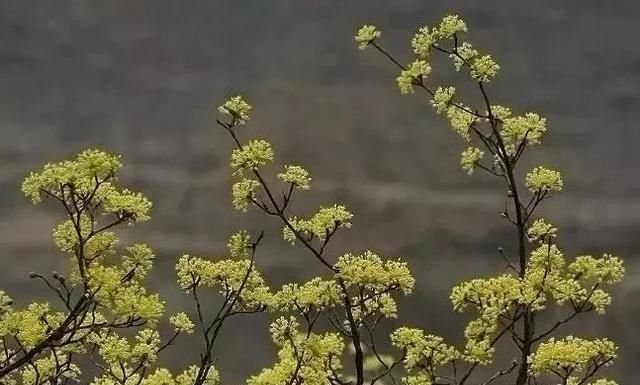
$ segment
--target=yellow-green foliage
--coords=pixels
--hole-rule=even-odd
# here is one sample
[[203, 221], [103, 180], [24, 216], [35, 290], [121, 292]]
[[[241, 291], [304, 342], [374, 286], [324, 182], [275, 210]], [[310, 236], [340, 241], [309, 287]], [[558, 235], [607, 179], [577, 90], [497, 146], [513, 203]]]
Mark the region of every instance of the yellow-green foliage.
[[[35, 205], [49, 199], [58, 205], [64, 217], [53, 231], [53, 242], [69, 263], [68, 271], [47, 276], [32, 272], [31, 277], [52, 289], [59, 302], [36, 302], [18, 308], [4, 291], [0, 291], [0, 383], [10, 385], [58, 384], [73, 381], [95, 385], [215, 385], [225, 381], [213, 365], [226, 349], [215, 344], [223, 326], [232, 317], [262, 312], [272, 314], [271, 335], [278, 352], [273, 364], [247, 379], [249, 385], [352, 385], [397, 383], [397, 376], [407, 385], [441, 385], [488, 384], [502, 377], [514, 385], [534, 384], [536, 377], [553, 375], [564, 385], [617, 385], [613, 380], [592, 378], [616, 358], [617, 347], [610, 340], [558, 336], [567, 323], [585, 312], [604, 313], [612, 301], [608, 286], [622, 281], [625, 271], [622, 260], [612, 255], [567, 257], [558, 244], [558, 229], [547, 220], [533, 215], [542, 202], [564, 189], [560, 172], [540, 165], [525, 173], [517, 172], [518, 161], [529, 147], [540, 144], [547, 130], [546, 119], [531, 111], [515, 117], [509, 107], [491, 104], [487, 84], [497, 79], [501, 67], [491, 55], [482, 53], [467, 40], [468, 25], [459, 17], [451, 14], [432, 26], [421, 26], [409, 41], [414, 57], [404, 66], [380, 45], [381, 31], [373, 25], [364, 25], [354, 37], [360, 49], [370, 48], [391, 59], [400, 71], [396, 81], [402, 95], [425, 91], [435, 112], [447, 118], [453, 130], [466, 142], [459, 161], [465, 173], [485, 172], [497, 179], [508, 203], [502, 215], [513, 228], [516, 242], [511, 256], [499, 249], [508, 270], [493, 277], [478, 278], [456, 284], [449, 296], [455, 311], [473, 314], [464, 331], [464, 345], [456, 347], [415, 327], [399, 326], [387, 337], [379, 337], [377, 326], [401, 315], [396, 298], [413, 293], [416, 283], [407, 263], [400, 258], [386, 258], [373, 251], [328, 253], [327, 246], [337, 233], [351, 228], [354, 216], [344, 204], [325, 204], [308, 217], [292, 211], [292, 199], [311, 189], [311, 174], [303, 166], [288, 164], [272, 170], [276, 155], [270, 143], [262, 139], [242, 140], [238, 128], [250, 122], [252, 108], [242, 96], [232, 96], [220, 106], [218, 124], [231, 137], [230, 172], [233, 178], [231, 205], [243, 212], [253, 209], [280, 223], [284, 240], [308, 253], [308, 258], [323, 267], [325, 272], [306, 282], [290, 282], [273, 291], [257, 267], [258, 251], [263, 235], [239, 230], [227, 239], [228, 254], [217, 257], [182, 255], [175, 264], [177, 286], [194, 305], [165, 318], [165, 302], [146, 288], [146, 279], [152, 272], [155, 255], [149, 246], [137, 243], [121, 248], [116, 228], [149, 220], [151, 203], [144, 195], [119, 186], [117, 174], [122, 167], [120, 157], [98, 150], [86, 150], [72, 160], [46, 165], [26, 178], [21, 189]], [[483, 101], [480, 105], [466, 104], [454, 85], [431, 85], [432, 57], [440, 54], [451, 60], [454, 71], [464, 71], [471, 82], [477, 86]], [[161, 353], [182, 335], [199, 340], [198, 360], [177, 375], [159, 365]], [[498, 341], [512, 340], [510, 366], [495, 358]], [[547, 324], [537, 315], [556, 306], [566, 312], [559, 320]], [[481, 379], [475, 368], [495, 364], [494, 375]], [[204, 296], [219, 295], [218, 307], [204, 306]], [[98, 372], [92, 380], [81, 372], [80, 362], [94, 365], [87, 373]], [[169, 335], [161, 335], [157, 325], [167, 321], [173, 328]]]

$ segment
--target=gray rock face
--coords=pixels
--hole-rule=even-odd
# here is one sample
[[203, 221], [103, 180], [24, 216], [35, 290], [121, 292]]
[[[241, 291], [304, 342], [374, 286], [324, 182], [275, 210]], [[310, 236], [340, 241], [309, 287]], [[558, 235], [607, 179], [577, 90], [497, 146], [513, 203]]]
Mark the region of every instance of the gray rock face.
[[[231, 211], [227, 160], [231, 147], [227, 137], [212, 123], [216, 106], [230, 94], [243, 92], [254, 106], [255, 117], [244, 134], [271, 138], [281, 162], [300, 162], [313, 171], [315, 190], [299, 197], [297, 208], [304, 213], [323, 202], [343, 201], [355, 211], [354, 229], [340, 235], [330, 252], [371, 248], [390, 255], [405, 255], [419, 280], [418, 292], [401, 305], [406, 322], [461, 341], [464, 318], [452, 312], [447, 301], [449, 288], [463, 278], [488, 274], [501, 266], [496, 247], [513, 248], [514, 235], [499, 216], [503, 193], [488, 176], [467, 177], [457, 166], [462, 143], [428, 107], [426, 95], [400, 96], [395, 87], [396, 69], [374, 52], [359, 53], [351, 35], [362, 22], [376, 23], [384, 32], [384, 44], [403, 58], [409, 58], [408, 38], [418, 26], [437, 21], [445, 12], [460, 13], [469, 23], [474, 44], [497, 57], [504, 70], [489, 88], [495, 102], [509, 104], [519, 111], [537, 111], [548, 117], [550, 132], [543, 147], [529, 153], [529, 166], [541, 160], [564, 171], [567, 191], [546, 206], [544, 213], [561, 228], [561, 245], [571, 254], [608, 251], [625, 256], [629, 273], [607, 318], [583, 320], [581, 332], [613, 334], [621, 343], [620, 363], [612, 369], [620, 383], [638, 383], [640, 375], [634, 365], [640, 351], [635, 319], [640, 315], [639, 294], [640, 206], [637, 167], [640, 163], [638, 117], [640, 106], [640, 48], [634, 36], [640, 14], [640, 2], [556, 1], [517, 2], [504, 0], [490, 2], [458, 1], [245, 1], [241, 2], [145, 0], [119, 1], [0, 1], [0, 242], [0, 284], [22, 304], [46, 291], [26, 279], [26, 272], [63, 269], [65, 261], [50, 247], [50, 229], [62, 216], [50, 205], [34, 208], [18, 193], [22, 177], [44, 162], [63, 159], [86, 147], [98, 147], [123, 154], [126, 167], [122, 182], [147, 192], [154, 202], [153, 220], [123, 236], [126, 240], [147, 241], [159, 255], [153, 285], [165, 295], [173, 310], [192, 306], [173, 283], [173, 262], [183, 252], [222, 255], [227, 235], [239, 227], [267, 230], [268, 240], [258, 259], [274, 285], [320, 272], [305, 270], [309, 256], [280, 242], [280, 228], [270, 219]], [[237, 383], [275, 358], [266, 333], [267, 318], [259, 317], [234, 323], [222, 341], [219, 364], [227, 383]], [[185, 342], [176, 347], [186, 353], [166, 358], [174, 366], [182, 365], [194, 346]], [[451, 83], [450, 68], [434, 68], [435, 80]]]

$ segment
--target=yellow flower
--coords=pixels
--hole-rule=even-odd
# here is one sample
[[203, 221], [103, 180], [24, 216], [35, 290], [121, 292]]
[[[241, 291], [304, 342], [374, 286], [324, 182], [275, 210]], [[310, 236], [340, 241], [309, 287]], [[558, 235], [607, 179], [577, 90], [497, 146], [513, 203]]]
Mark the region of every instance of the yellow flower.
[[423, 60], [416, 60], [407, 67], [407, 69], [401, 71], [401, 73], [396, 79], [399, 88], [402, 94], [413, 93], [413, 86], [419, 83], [430, 74], [431, 70], [431, 66], [427, 62]]
[[471, 76], [475, 79], [484, 82], [488, 82], [496, 76], [498, 71], [500, 67], [489, 54], [484, 56], [479, 57], [474, 60], [471, 65]]
[[451, 38], [455, 34], [459, 32], [467, 32], [467, 28], [466, 24], [459, 16], [455, 15], [449, 15], [444, 17], [438, 26], [434, 30], [434, 35], [439, 39], [446, 39]]
[[363, 25], [358, 31], [356, 37], [355, 35], [355, 39], [359, 44], [359, 49], [362, 50], [366, 49], [372, 42], [381, 37], [382, 32], [378, 30], [376, 26], [372, 25]]
[[538, 241], [545, 242], [552, 238], [557, 238], [557, 228], [550, 224], [545, 221], [544, 219], [540, 218], [533, 222], [533, 224], [528, 228], [527, 232], [530, 242]]
[[563, 187], [563, 183], [560, 172], [543, 167], [536, 167], [526, 175], [526, 185], [529, 190], [534, 193], [539, 192], [557, 192], [561, 191]]
[[232, 258], [248, 258], [250, 255], [250, 251], [251, 247], [250, 242], [250, 235], [246, 230], [241, 230], [231, 235], [227, 243], [227, 247]]
[[173, 325], [176, 332], [184, 332], [188, 334], [192, 334], [195, 326], [188, 316], [183, 312], [177, 313], [169, 319], [170, 323]]
[[448, 109], [451, 103], [456, 91], [454, 87], [448, 87], [444, 88], [439, 86], [434, 93], [433, 99], [431, 101], [431, 105], [436, 109], [436, 113], [440, 114]]
[[303, 168], [299, 166], [291, 165], [285, 165], [284, 172], [278, 174], [277, 176], [281, 181], [285, 183], [289, 183], [293, 184], [297, 188], [303, 190], [309, 190], [310, 186], [311, 178], [309, 172]]
[[242, 211], [246, 212], [249, 205], [252, 201], [253, 196], [254, 198], [255, 190], [261, 185], [258, 181], [251, 179], [242, 179], [242, 180], [233, 184], [232, 189], [232, 203], [235, 208]]
[[[308, 219], [289, 218], [289, 222], [296, 231], [312, 237], [322, 240], [326, 239], [327, 235], [332, 233], [341, 228], [350, 228], [353, 215], [345, 206], [336, 204], [331, 207], [321, 207], [318, 212]], [[290, 243], [294, 244], [297, 238], [294, 232], [287, 225], [283, 229], [283, 238]]]
[[523, 116], [509, 117], [510, 111], [506, 115], [501, 111], [494, 108], [492, 111], [495, 117], [503, 121], [502, 128], [500, 134], [503, 139], [506, 148], [509, 153], [514, 154], [516, 150], [524, 140], [526, 145], [532, 145], [539, 144], [542, 137], [547, 131], [545, 118], [541, 118], [537, 113], [527, 113]]
[[395, 330], [391, 335], [391, 341], [393, 345], [406, 351], [405, 365], [408, 369], [412, 369], [419, 365], [423, 360], [431, 365], [441, 366], [450, 362], [458, 358], [459, 354], [454, 348], [446, 345], [442, 337], [431, 335], [425, 335], [422, 330], [404, 327]]
[[272, 295], [261, 274], [251, 265], [251, 261], [247, 259], [226, 259], [215, 261], [183, 254], [176, 265], [177, 281], [182, 289], [191, 290], [194, 286], [216, 288], [221, 295], [227, 297], [236, 294], [241, 287], [240, 300], [236, 304], [237, 309], [252, 310], [261, 309], [272, 302]]
[[40, 202], [43, 196], [53, 196], [63, 200], [71, 199], [73, 193], [86, 193], [92, 191], [96, 186], [96, 180], [102, 182], [115, 176], [122, 166], [119, 155], [113, 155], [100, 150], [90, 149], [82, 152], [73, 160], [50, 164], [46, 164], [41, 172], [37, 173], [33, 172], [25, 179], [22, 185], [22, 190], [25, 196], [35, 204]]
[[454, 131], [467, 141], [471, 139], [470, 132], [471, 125], [476, 121], [476, 117], [466, 109], [463, 105], [456, 106], [450, 105], [447, 110], [447, 116]]
[[430, 31], [428, 27], [424, 26], [419, 29], [416, 33], [412, 39], [411, 44], [413, 51], [418, 57], [422, 58], [426, 58], [429, 54], [432, 46], [437, 40], [432, 33], [436, 31]]
[[478, 52], [471, 44], [467, 42], [463, 42], [456, 50], [455, 52], [449, 55], [453, 62], [456, 71], [460, 71], [463, 65], [470, 65], [471, 60], [478, 56]]
[[621, 282], [625, 274], [625, 269], [623, 261], [621, 259], [610, 254], [604, 254], [602, 258], [595, 258], [591, 256], [580, 256], [575, 259], [575, 261], [568, 266], [569, 271], [573, 274], [583, 279], [592, 279], [598, 282], [609, 284], [617, 283]]
[[[504, 106], [498, 105], [492, 105], [491, 108], [493, 116], [498, 119], [503, 120], [511, 116], [512, 112], [510, 108]], [[486, 113], [488, 116], [488, 111]], [[504, 140], [504, 135], [503, 138]]]
[[407, 294], [412, 292], [415, 284], [415, 281], [410, 272], [406, 263], [399, 260], [384, 260], [373, 252], [367, 251], [360, 255], [348, 253], [340, 257], [334, 267], [338, 270], [337, 276], [342, 279], [348, 284], [379, 290], [386, 289], [393, 287], [402, 291]]
[[224, 114], [232, 116], [232, 124], [235, 125], [235, 124], [244, 125], [250, 118], [250, 112], [252, 108], [244, 99], [242, 96], [233, 96], [226, 100], [224, 104], [218, 107], [218, 111]]
[[610, 365], [616, 357], [617, 346], [612, 342], [606, 339], [601, 339], [587, 340], [571, 336], [558, 340], [552, 338], [546, 342], [541, 343], [536, 352], [529, 357], [530, 369], [531, 374], [538, 376], [548, 372], [557, 373], [570, 373], [585, 370], [594, 365]]
[[287, 319], [283, 317], [272, 324], [271, 329], [273, 341], [280, 347], [278, 354], [279, 361], [272, 367], [264, 369], [257, 375], [251, 377], [248, 381], [247, 385], [277, 385], [297, 382], [309, 385], [325, 385], [332, 370], [338, 370], [342, 367], [339, 360], [344, 348], [344, 343], [339, 335], [335, 333], [316, 334], [316, 333], [303, 334], [298, 331], [299, 323], [293, 318]]
[[284, 311], [301, 310], [307, 312], [313, 309], [322, 310], [333, 306], [339, 303], [341, 296], [338, 284], [332, 280], [325, 280], [317, 277], [301, 285], [294, 283], [284, 285], [274, 296], [273, 306], [280, 311]]
[[274, 153], [269, 142], [262, 140], [250, 140], [247, 144], [243, 145], [241, 149], [236, 149], [232, 152], [231, 159], [231, 166], [235, 172], [244, 169], [253, 169], [273, 161]]
[[478, 148], [474, 147], [470, 147], [462, 152], [460, 162], [462, 166], [463, 170], [465, 170], [469, 175], [473, 174], [474, 169], [476, 166], [477, 162], [481, 160], [485, 153]]
[[[192, 385], [196, 379], [198, 372], [200, 368], [195, 365], [191, 365], [185, 370], [180, 374], [176, 376], [175, 381], [175, 385]], [[202, 385], [217, 385], [220, 380], [220, 376], [218, 370], [214, 367], [209, 367], [206, 377]]]

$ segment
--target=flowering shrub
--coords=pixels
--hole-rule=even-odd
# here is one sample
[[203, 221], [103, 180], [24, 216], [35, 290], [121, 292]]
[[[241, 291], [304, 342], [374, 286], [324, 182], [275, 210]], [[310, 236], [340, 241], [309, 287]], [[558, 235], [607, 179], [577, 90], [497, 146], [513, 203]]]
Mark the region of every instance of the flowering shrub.
[[[121, 248], [114, 229], [147, 221], [152, 204], [143, 194], [121, 187], [117, 177], [122, 165], [119, 157], [100, 150], [86, 150], [72, 160], [47, 165], [26, 177], [21, 190], [33, 203], [54, 202], [62, 213], [61, 223], [53, 230], [53, 241], [71, 267], [63, 274], [30, 274], [57, 295], [57, 303], [34, 302], [23, 308], [15, 308], [8, 294], [0, 290], [0, 384], [65, 384], [73, 380], [94, 385], [215, 385], [225, 377], [213, 366], [221, 351], [216, 343], [224, 324], [231, 318], [266, 312], [274, 315], [270, 331], [278, 352], [273, 364], [247, 379], [248, 385], [396, 384], [399, 377], [406, 385], [489, 384], [502, 379], [516, 385], [536, 384], [550, 376], [563, 385], [616, 385], [614, 381], [595, 377], [616, 358], [616, 345], [605, 338], [593, 339], [559, 335], [569, 322], [586, 313], [604, 314], [611, 301], [608, 287], [624, 279], [623, 261], [612, 255], [567, 257], [558, 245], [559, 230], [535, 213], [542, 203], [564, 188], [560, 172], [540, 165], [520, 176], [517, 163], [531, 146], [540, 144], [546, 132], [546, 120], [535, 113], [513, 114], [509, 107], [492, 104], [487, 84], [496, 79], [500, 66], [490, 55], [482, 54], [467, 41], [468, 25], [457, 16], [446, 16], [438, 25], [420, 27], [409, 43], [416, 58], [405, 66], [379, 44], [382, 34], [374, 25], [364, 25], [355, 37], [360, 49], [375, 49], [399, 68], [397, 82], [402, 95], [425, 91], [435, 112], [446, 117], [454, 130], [466, 143], [459, 162], [466, 173], [487, 172], [506, 189], [504, 217], [513, 227], [516, 252], [512, 259], [502, 252], [507, 270], [494, 277], [479, 278], [455, 285], [450, 296], [454, 311], [474, 314], [464, 331], [465, 342], [461, 347], [409, 325], [397, 328], [388, 336], [380, 336], [378, 326], [398, 316], [397, 298], [412, 293], [416, 282], [406, 262], [371, 251], [333, 256], [325, 251], [333, 238], [351, 227], [353, 215], [342, 203], [329, 203], [310, 214], [294, 213], [290, 202], [313, 187], [310, 172], [298, 165], [275, 166], [275, 151], [266, 139], [242, 139], [251, 119], [252, 108], [242, 96], [232, 96], [220, 106], [218, 124], [234, 146], [229, 160], [235, 181], [231, 188], [233, 207], [243, 212], [254, 209], [281, 224], [283, 241], [307, 251], [312, 260], [324, 267], [325, 273], [306, 282], [293, 282], [274, 289], [254, 265], [263, 235], [240, 230], [228, 238], [228, 255], [220, 257], [182, 255], [175, 264], [177, 284], [194, 306], [167, 317], [163, 299], [146, 289], [146, 279], [153, 267], [154, 253], [148, 245], [134, 244]], [[433, 70], [430, 59], [440, 53], [451, 59], [454, 71], [465, 72], [478, 89], [483, 105], [466, 104], [453, 85], [432, 85], [428, 80]], [[156, 362], [176, 338], [197, 338], [201, 344], [200, 359], [176, 375]], [[510, 340], [516, 354], [504, 363], [495, 353], [501, 340]], [[562, 307], [566, 314], [548, 325], [539, 315], [552, 307]], [[202, 298], [213, 294], [223, 299], [216, 310], [202, 307]], [[171, 335], [162, 335], [157, 326], [165, 317], [173, 327]]]

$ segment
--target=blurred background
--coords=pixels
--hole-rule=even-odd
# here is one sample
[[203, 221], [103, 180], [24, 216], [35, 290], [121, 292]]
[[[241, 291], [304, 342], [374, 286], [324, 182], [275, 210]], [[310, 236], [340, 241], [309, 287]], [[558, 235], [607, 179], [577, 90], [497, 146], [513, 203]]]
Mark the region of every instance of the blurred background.
[[[295, 211], [304, 216], [321, 204], [344, 203], [355, 212], [354, 227], [338, 236], [329, 251], [332, 255], [370, 249], [385, 255], [406, 257], [418, 281], [417, 292], [401, 302], [401, 321], [460, 342], [467, 316], [453, 312], [447, 298], [451, 287], [464, 279], [492, 274], [504, 267], [496, 247], [514, 251], [514, 231], [499, 215], [505, 194], [495, 179], [479, 174], [469, 178], [457, 165], [463, 143], [430, 108], [425, 94], [401, 96], [395, 86], [396, 69], [375, 51], [358, 51], [352, 35], [362, 23], [374, 23], [383, 30], [382, 44], [403, 59], [410, 59], [409, 39], [418, 26], [435, 23], [446, 13], [459, 13], [469, 24], [473, 44], [496, 57], [503, 69], [489, 89], [495, 103], [511, 105], [516, 112], [536, 111], [548, 117], [549, 132], [544, 145], [528, 153], [527, 166], [543, 161], [564, 171], [566, 191], [547, 203], [543, 213], [560, 228], [560, 244], [569, 255], [610, 252], [626, 258], [628, 279], [615, 290], [614, 302], [607, 317], [587, 316], [581, 319], [578, 334], [608, 334], [621, 342], [620, 360], [611, 370], [622, 385], [638, 383], [640, 292], [640, 182], [638, 176], [640, 133], [637, 114], [640, 109], [640, 46], [633, 37], [640, 18], [640, 3], [633, 1], [540, 0], [536, 2], [448, 0], [414, 1], [300, 1], [126, 0], [0, 1], [0, 285], [21, 305], [48, 292], [27, 278], [28, 271], [64, 270], [64, 259], [51, 247], [51, 227], [61, 220], [62, 214], [51, 202], [34, 208], [18, 191], [26, 174], [44, 163], [65, 159], [90, 146], [122, 154], [125, 166], [120, 182], [147, 193], [154, 202], [152, 221], [122, 233], [123, 242], [148, 242], [159, 255], [151, 286], [165, 297], [171, 311], [191, 309], [192, 303], [175, 285], [173, 265], [180, 254], [224, 255], [227, 236], [238, 228], [266, 231], [267, 238], [257, 260], [274, 288], [287, 281], [307, 279], [322, 271], [305, 252], [281, 242], [280, 226], [271, 218], [233, 211], [230, 202], [229, 137], [214, 124], [216, 109], [229, 95], [242, 92], [254, 107], [253, 120], [240, 130], [243, 137], [269, 137], [281, 163], [300, 162], [313, 173], [313, 191], [297, 196]], [[226, 330], [217, 355], [225, 384], [239, 383], [276, 358], [267, 333], [268, 315], [235, 320]], [[184, 339], [165, 360], [178, 367], [196, 358], [196, 340]], [[434, 82], [457, 82], [449, 64], [434, 67]]]

